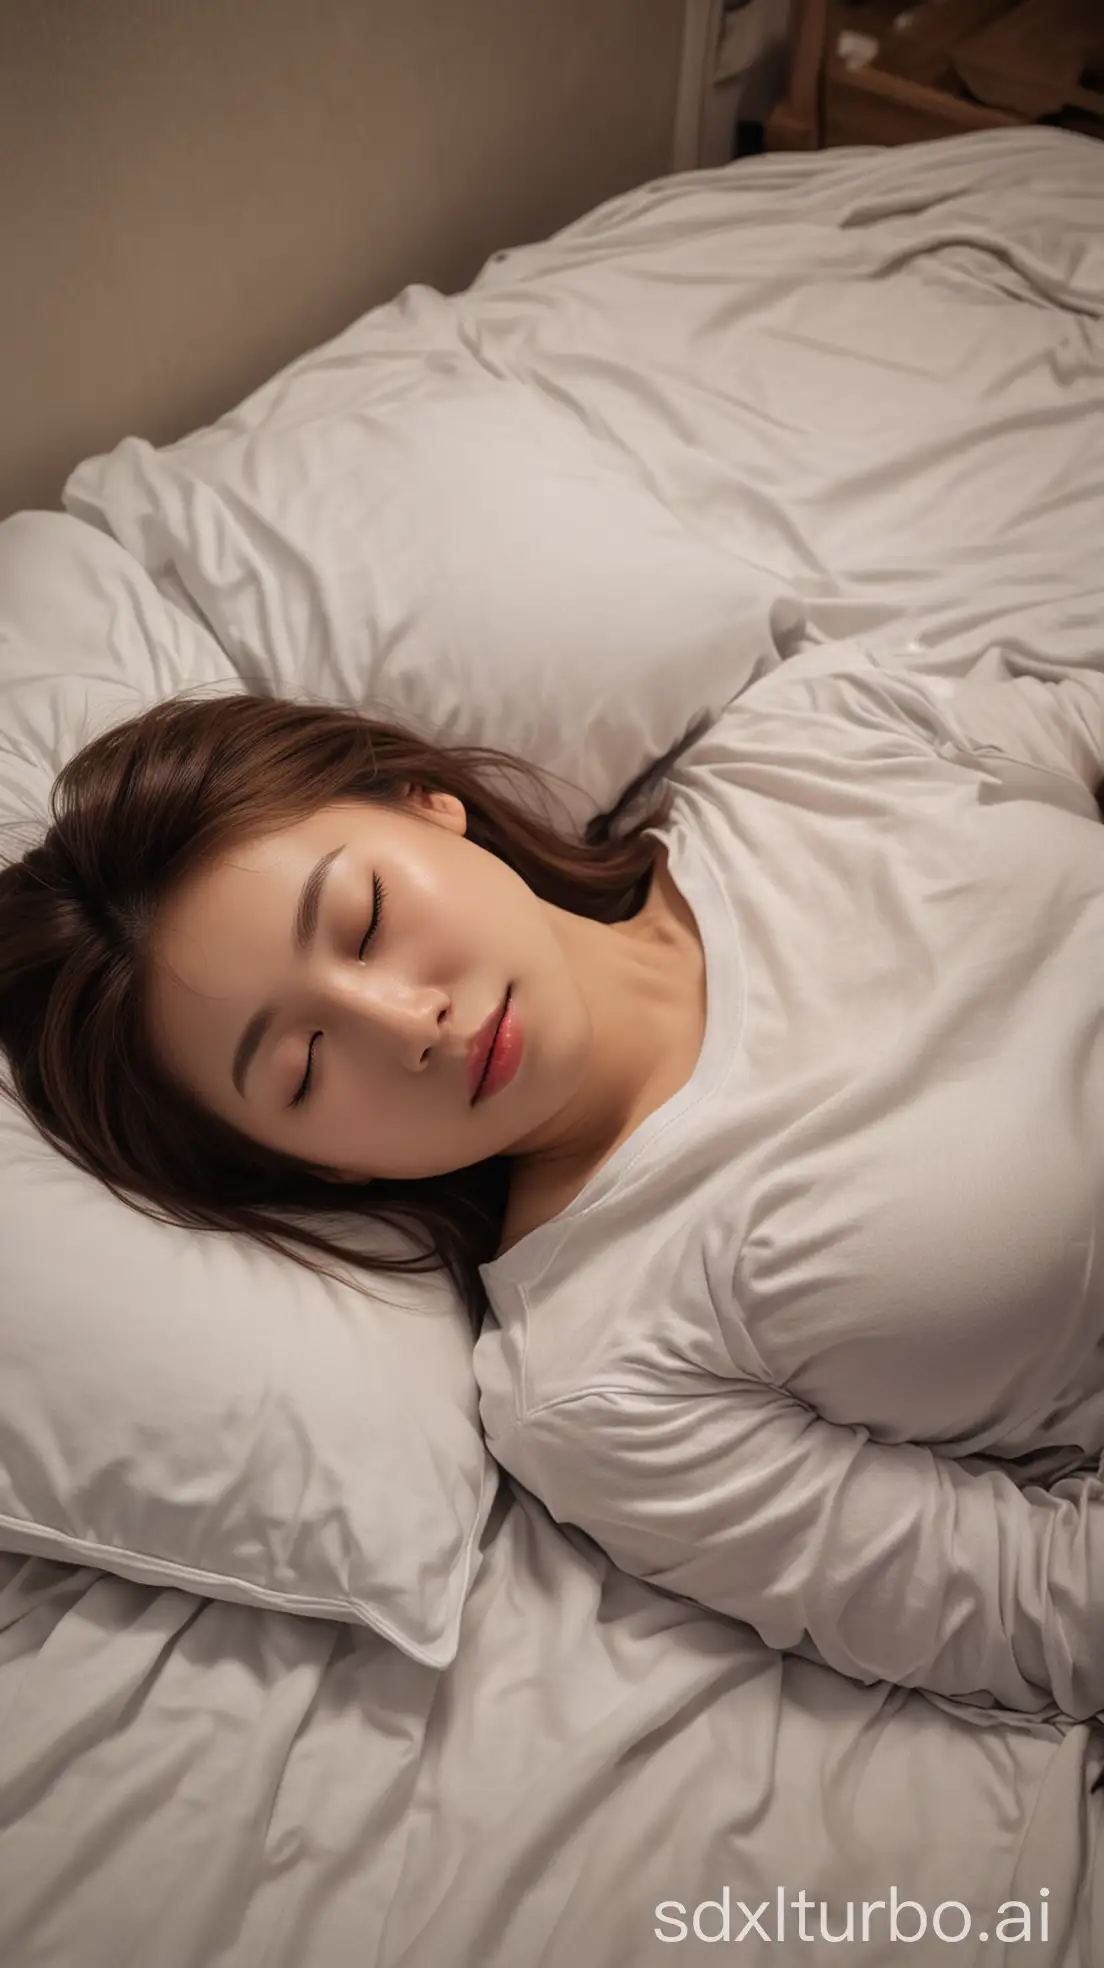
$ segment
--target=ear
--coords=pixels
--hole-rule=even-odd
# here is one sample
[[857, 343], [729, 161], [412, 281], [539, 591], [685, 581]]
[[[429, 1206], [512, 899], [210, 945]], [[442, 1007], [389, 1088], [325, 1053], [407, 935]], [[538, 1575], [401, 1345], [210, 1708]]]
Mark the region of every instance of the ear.
[[433, 792], [420, 787], [409, 785], [404, 790], [404, 798], [407, 804], [425, 818], [457, 834], [465, 834], [467, 822], [466, 810], [462, 802], [457, 796], [442, 792]]

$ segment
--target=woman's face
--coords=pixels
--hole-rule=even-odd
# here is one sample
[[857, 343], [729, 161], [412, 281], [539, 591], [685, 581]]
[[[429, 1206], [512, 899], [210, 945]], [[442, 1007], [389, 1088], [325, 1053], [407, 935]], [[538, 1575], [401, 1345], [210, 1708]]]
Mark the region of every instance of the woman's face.
[[[171, 1070], [207, 1106], [247, 1136], [345, 1179], [430, 1177], [538, 1142], [583, 1081], [592, 1041], [591, 1017], [557, 921], [575, 921], [543, 903], [506, 864], [467, 839], [464, 806], [450, 795], [415, 795], [401, 808], [343, 802], [229, 852], [175, 893], [159, 919], [154, 941], [152, 1009], [155, 1038]], [[473, 1104], [468, 1046], [504, 1001], [508, 986], [523, 1042], [519, 1068], [507, 1084]], [[312, 935], [304, 938], [302, 915], [313, 891], [318, 906]]]

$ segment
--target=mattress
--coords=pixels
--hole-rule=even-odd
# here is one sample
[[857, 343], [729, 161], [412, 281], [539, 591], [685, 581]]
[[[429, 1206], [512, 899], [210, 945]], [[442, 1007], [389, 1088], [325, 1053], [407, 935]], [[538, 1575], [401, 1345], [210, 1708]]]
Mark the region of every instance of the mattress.
[[[809, 1661], [779, 1657], [743, 1628], [620, 1574], [584, 1535], [557, 1527], [533, 1497], [506, 1481], [489, 1519], [452, 1666], [424, 1667], [366, 1629], [221, 1603], [36, 1558], [0, 1557], [0, 1961], [22, 1968], [629, 1968], [739, 1947], [741, 1959], [929, 1963], [1104, 1963], [1103, 1737], [1056, 1715], [1014, 1716], [842, 1678]], [[859, 642], [884, 659], [939, 673], [1062, 671], [1104, 660], [1104, 149], [1073, 136], [1028, 129], [905, 148], [754, 159], [641, 187], [548, 240], [493, 259], [454, 307], [466, 348], [489, 371], [545, 396], [631, 467], [687, 529], [795, 584], [808, 605], [812, 647], [791, 661], [833, 664]]]

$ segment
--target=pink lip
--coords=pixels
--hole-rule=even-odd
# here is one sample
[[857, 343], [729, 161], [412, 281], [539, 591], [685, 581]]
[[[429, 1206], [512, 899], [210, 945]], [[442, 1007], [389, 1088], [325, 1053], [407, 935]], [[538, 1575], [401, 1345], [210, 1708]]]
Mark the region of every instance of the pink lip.
[[488, 1100], [509, 1084], [519, 1069], [524, 1050], [524, 1036], [512, 988], [508, 993], [502, 1016], [485, 1064], [483, 1074], [472, 1100], [472, 1105]]
[[479, 1029], [469, 1046], [469, 1088], [473, 1104], [479, 1089], [506, 1007], [505, 998]]

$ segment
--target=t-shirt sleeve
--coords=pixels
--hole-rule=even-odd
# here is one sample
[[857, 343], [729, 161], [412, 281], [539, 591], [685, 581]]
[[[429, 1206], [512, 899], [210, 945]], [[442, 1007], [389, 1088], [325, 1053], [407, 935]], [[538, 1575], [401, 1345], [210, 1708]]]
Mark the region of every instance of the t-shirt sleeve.
[[737, 753], [742, 747], [748, 715], [765, 709], [771, 717], [793, 719], [796, 740], [808, 749], [836, 749], [842, 734], [848, 747], [898, 740], [974, 768], [1018, 797], [1037, 798], [1096, 819], [1104, 778], [1104, 669], [1083, 669], [1050, 681], [1028, 676], [994, 678], [929, 676], [852, 649], [836, 656], [830, 646], [819, 651], [816, 667], [797, 657], [747, 690], [728, 711], [725, 732]]
[[1095, 794], [1104, 779], [1104, 673], [1086, 670], [1054, 680], [1025, 677], [1002, 679], [925, 679], [947, 722], [951, 736], [964, 754], [980, 761], [994, 759], [1079, 785]]
[[783, 1390], [754, 1381], [725, 1382], [708, 1392], [602, 1388], [549, 1405], [516, 1424], [493, 1452], [557, 1519], [588, 1534], [622, 1570], [751, 1625], [774, 1649], [810, 1652], [844, 1674], [964, 1698], [991, 1697], [1006, 1707], [1035, 1712], [1052, 1701], [1077, 1720], [1104, 1710], [1104, 1483], [1090, 1475], [1049, 1490], [1021, 1489], [1002, 1471], [972, 1472], [924, 1447], [877, 1444], [864, 1431], [827, 1422]]

